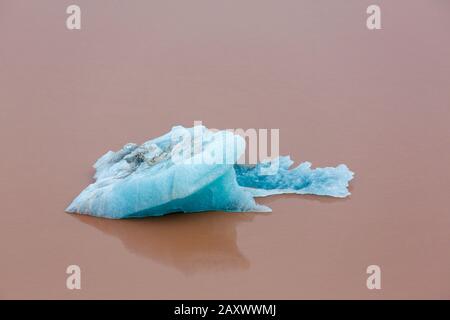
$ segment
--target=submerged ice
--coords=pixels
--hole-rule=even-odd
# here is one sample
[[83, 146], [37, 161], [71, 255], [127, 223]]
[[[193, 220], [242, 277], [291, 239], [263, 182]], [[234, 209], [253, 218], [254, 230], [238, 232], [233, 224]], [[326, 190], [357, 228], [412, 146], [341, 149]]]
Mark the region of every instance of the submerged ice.
[[188, 128], [176, 126], [167, 134], [139, 145], [130, 143], [117, 152], [109, 151], [97, 160], [94, 166], [96, 171], [94, 177], [95, 182], [91, 184], [75, 198], [65, 211], [116, 219], [164, 215], [173, 212], [223, 211], [244, 212], [248, 211], [261, 212], [272, 211], [267, 207], [256, 203], [253, 197], [258, 197], [284, 193], [309, 194], [338, 197], [345, 197], [350, 194], [347, 189], [348, 183], [353, 177], [353, 173], [343, 164], [333, 167], [311, 169], [311, 163], [305, 162], [291, 169], [293, 162], [288, 155], [253, 165], [240, 164], [239, 160], [245, 153], [245, 139], [228, 131], [212, 131], [203, 126]]

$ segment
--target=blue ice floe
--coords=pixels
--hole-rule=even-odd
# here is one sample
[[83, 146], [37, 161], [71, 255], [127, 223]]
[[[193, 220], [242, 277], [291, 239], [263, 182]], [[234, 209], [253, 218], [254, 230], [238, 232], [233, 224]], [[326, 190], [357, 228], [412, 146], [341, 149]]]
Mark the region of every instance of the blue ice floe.
[[348, 183], [353, 177], [353, 173], [343, 164], [333, 167], [311, 169], [311, 163], [305, 162], [290, 170], [293, 161], [286, 155], [273, 160], [251, 165], [240, 164], [238, 160], [245, 154], [245, 139], [229, 131], [212, 131], [203, 126], [188, 128], [176, 126], [167, 134], [139, 145], [130, 143], [117, 152], [110, 151], [98, 159], [94, 165], [96, 171], [94, 177], [95, 181], [80, 193], [67, 208], [66, 212], [85, 214], [114, 219], [159, 216], [174, 212], [226, 211], [239, 212], [270, 212], [271, 208], [256, 203], [253, 198], [283, 193], [312, 194], [324, 196], [345, 197], [349, 195]]

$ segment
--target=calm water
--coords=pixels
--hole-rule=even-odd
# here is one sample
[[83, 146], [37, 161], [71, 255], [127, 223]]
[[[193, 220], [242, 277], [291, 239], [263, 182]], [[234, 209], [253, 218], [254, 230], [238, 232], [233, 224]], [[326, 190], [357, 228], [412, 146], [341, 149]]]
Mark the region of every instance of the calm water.
[[[450, 169], [449, 129], [450, 113], [450, 3], [446, 1], [376, 1], [382, 6], [382, 31], [367, 31], [365, 10], [372, 1], [278, 1], [270, 0], [216, 1], [76, 1], [82, 8], [82, 31], [68, 31], [65, 27], [67, 2], [0, 0], [0, 141], [2, 145], [0, 190], [2, 210], [0, 216], [0, 298], [450, 298], [449, 212]], [[207, 213], [128, 221], [114, 221], [64, 214], [64, 209], [77, 194], [91, 182], [93, 161], [110, 149], [114, 150], [129, 142], [141, 142], [164, 133], [176, 124], [191, 126], [196, 119], [213, 128], [280, 128], [281, 153], [322, 166], [346, 163], [357, 175], [351, 185], [352, 197], [342, 200], [295, 196], [277, 196], [260, 201], [273, 207], [273, 214]], [[382, 268], [382, 291], [366, 290], [366, 266], [377, 263]], [[65, 289], [67, 265], [78, 264], [82, 270], [82, 290], [75, 292]]]

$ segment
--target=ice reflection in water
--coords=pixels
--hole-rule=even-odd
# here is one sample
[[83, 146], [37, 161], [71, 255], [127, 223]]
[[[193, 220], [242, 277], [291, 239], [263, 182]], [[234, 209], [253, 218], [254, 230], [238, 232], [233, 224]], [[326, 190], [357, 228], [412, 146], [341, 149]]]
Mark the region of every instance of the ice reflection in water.
[[190, 274], [201, 271], [206, 271], [234, 269], [247, 269], [250, 263], [240, 251], [237, 244], [237, 235], [236, 228], [241, 223], [253, 220], [255, 213], [240, 213], [208, 212], [206, 213], [182, 214], [172, 214], [167, 216], [142, 219], [111, 220], [87, 216], [73, 215], [78, 220], [121, 240], [123, 244], [129, 251], [139, 255], [173, 267], [186, 274]]

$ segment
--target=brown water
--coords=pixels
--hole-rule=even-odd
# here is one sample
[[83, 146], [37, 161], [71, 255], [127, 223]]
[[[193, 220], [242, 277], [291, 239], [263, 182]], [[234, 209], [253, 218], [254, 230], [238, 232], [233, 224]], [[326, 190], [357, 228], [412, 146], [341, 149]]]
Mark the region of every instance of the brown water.
[[[450, 18], [450, 2], [444, 0], [412, 1], [375, 1], [382, 7], [382, 30], [370, 31], [365, 28], [366, 7], [374, 1], [302, 1], [298, 0], [184, 1], [76, 1], [82, 10], [82, 31], [67, 31], [65, 9], [71, 1], [0, 1], [0, 137], [1, 141], [0, 298], [357, 298], [450, 298], [450, 212], [448, 208], [450, 185]], [[281, 153], [322, 166], [346, 163], [356, 174], [349, 199], [339, 200], [305, 196], [276, 196], [261, 201], [274, 209], [270, 214], [207, 213], [128, 221], [115, 221], [65, 214], [64, 209], [91, 180], [93, 162], [109, 149], [115, 150], [128, 142], [141, 142], [164, 133], [176, 124], [191, 126], [196, 119], [213, 128], [280, 128]], [[65, 289], [67, 265], [78, 264], [82, 271], [82, 289], [76, 292]], [[367, 290], [365, 268], [374, 263], [382, 269], [382, 290]]]

